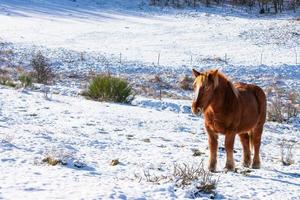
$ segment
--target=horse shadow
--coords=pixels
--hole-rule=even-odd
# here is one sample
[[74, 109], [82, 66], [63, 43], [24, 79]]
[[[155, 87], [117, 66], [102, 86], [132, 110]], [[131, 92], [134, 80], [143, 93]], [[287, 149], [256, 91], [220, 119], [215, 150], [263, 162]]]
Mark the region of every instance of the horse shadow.
[[[247, 177], [252, 178], [254, 178], [266, 180], [277, 182], [278, 182], [282, 183], [296, 186], [300, 187], [300, 184], [299, 183], [295, 183], [285, 180], [281, 180], [279, 177], [278, 179], [274, 178], [269, 178], [263, 177], [259, 175], [252, 175]], [[283, 172], [278, 170], [274, 170], [274, 172], [280, 173], [286, 175], [296, 178], [300, 178], [300, 174], [298, 173], [293, 173]]]

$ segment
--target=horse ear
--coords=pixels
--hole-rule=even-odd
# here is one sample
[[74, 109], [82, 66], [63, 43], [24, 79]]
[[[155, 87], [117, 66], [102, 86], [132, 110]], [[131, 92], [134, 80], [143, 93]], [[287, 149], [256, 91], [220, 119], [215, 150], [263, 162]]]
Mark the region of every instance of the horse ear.
[[195, 78], [199, 76], [200, 74], [200, 72], [196, 71], [198, 70], [192, 69], [192, 73]]
[[220, 69], [217, 69], [213, 71], [212, 74], [214, 76], [216, 76], [218, 74], [218, 70]]
[[213, 80], [217, 77], [218, 71], [218, 69], [211, 71], [208, 75], [209, 80]]

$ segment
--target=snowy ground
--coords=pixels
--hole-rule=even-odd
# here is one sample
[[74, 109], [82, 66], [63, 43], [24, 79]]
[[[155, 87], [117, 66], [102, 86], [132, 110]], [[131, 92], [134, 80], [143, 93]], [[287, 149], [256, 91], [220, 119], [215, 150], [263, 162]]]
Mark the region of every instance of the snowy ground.
[[[73, 2], [68, 0], [61, 1], [29, 0], [25, 1], [14, 0], [12, 1], [1, 1], [0, 6], [0, 49], [13, 49], [15, 65], [27, 66], [29, 58], [38, 50], [42, 50], [43, 54], [49, 58], [56, 72], [62, 75], [55, 89], [60, 94], [74, 95], [78, 94], [78, 89], [84, 89], [85, 84], [76, 79], [70, 79], [69, 76], [83, 77], [86, 83], [86, 75], [91, 72], [110, 72], [127, 78], [135, 85], [145, 84], [149, 79], [149, 75], [160, 74], [167, 83], [175, 86], [183, 73], [190, 75], [193, 66], [199, 69], [204, 69], [220, 67], [230, 77], [235, 80], [255, 83], [263, 87], [278, 83], [282, 87], [296, 89], [300, 86], [300, 70], [299, 66], [300, 58], [300, 22], [297, 17], [300, 11], [281, 14], [275, 17], [273, 15], [263, 16], [247, 13], [239, 9], [227, 8], [198, 8], [198, 10], [177, 10], [169, 8], [164, 9], [151, 7], [139, 0], [129, 1], [113, 0], [115, 1], [94, 0]], [[189, 97], [185, 92], [182, 96]]]
[[179, 11], [168, 9], [152, 8], [144, 4], [142, 0], [125, 1], [87, 0], [89, 1], [78, 0], [74, 2], [67, 0], [56, 0], [52, 1], [38, 0], [5, 0], [0, 2], [0, 38], [6, 41], [24, 45], [41, 45], [53, 48], [65, 48], [80, 51], [95, 51], [113, 55], [118, 57], [121, 52], [124, 59], [135, 60], [150, 63], [157, 63], [158, 54], [160, 53], [160, 64], [177, 66], [182, 65], [197, 64], [197, 59], [218, 58], [224, 59], [225, 55], [234, 65], [261, 65], [261, 54], [263, 54], [263, 64], [275, 66], [283, 64], [295, 64], [296, 57], [295, 50], [300, 55], [300, 31], [299, 20], [293, 20], [300, 12], [275, 16], [259, 16], [247, 14], [240, 14], [228, 8], [224, 10], [216, 8], [201, 8], [197, 11]]
[[[167, 175], [172, 173], [174, 163], [179, 163], [199, 164], [203, 158], [206, 163], [208, 153], [206, 136], [202, 128], [202, 119], [172, 108], [177, 104], [184, 106], [184, 102], [175, 102], [162, 110], [158, 105], [147, 108], [89, 101], [78, 98], [54, 95], [50, 100], [45, 99], [43, 94], [39, 93], [1, 88], [0, 93], [1, 97], [6, 97], [0, 99], [0, 152], [1, 169], [0, 182], [0, 198], [7, 199], [82, 199], [163, 199], [188, 198], [191, 193], [188, 189], [179, 189], [174, 186], [174, 181], [158, 184], [148, 183], [144, 177], [144, 171], [151, 170], [151, 173]], [[295, 165], [287, 166], [282, 166], [280, 159], [280, 152], [279, 141], [284, 138], [290, 140], [299, 141], [300, 125], [283, 125], [275, 123], [267, 123], [263, 137], [262, 152], [262, 169], [253, 171], [247, 176], [237, 173], [217, 173], [220, 179], [217, 189], [217, 198], [234, 199], [299, 199], [300, 162], [299, 147], [294, 150]], [[48, 155], [61, 157], [66, 156], [71, 163], [77, 160], [85, 164], [84, 168], [78, 169], [70, 164], [66, 165], [50, 166], [41, 162]], [[240, 169], [241, 147], [237, 138], [235, 157], [238, 166]], [[225, 158], [224, 152], [219, 150], [219, 158], [218, 169], [222, 170]], [[192, 151], [195, 147], [205, 154], [195, 158]], [[110, 166], [111, 159], [119, 159], [120, 164], [116, 166]]]
[[[170, 84], [176, 84], [181, 74], [190, 74], [192, 65], [202, 69], [222, 67], [222, 71], [234, 80], [255, 83], [264, 88], [274, 84], [283, 88], [300, 90], [300, 21], [295, 19], [300, 13], [286, 13], [276, 16], [258, 16], [229, 8], [200, 8], [196, 10], [180, 10], [150, 7], [138, 0], [127, 1], [83, 0], [72, 1], [66, 0], [2, 0], [0, 4], [0, 44], [1, 50], [11, 49], [14, 54], [9, 56], [16, 66], [20, 65], [29, 70], [28, 62], [33, 51], [40, 50], [50, 59], [52, 66], [60, 77], [52, 88], [53, 92], [62, 95], [54, 95], [49, 99], [45, 99], [44, 94], [40, 92], [16, 90], [0, 87], [0, 199], [177, 199], [189, 198], [192, 193], [192, 186], [182, 189], [175, 186], [174, 180], [164, 180], [157, 184], [147, 182], [144, 176], [145, 171], [168, 177], [172, 172], [174, 163], [199, 164], [203, 158], [206, 164], [208, 154], [206, 137], [203, 127], [203, 119], [193, 116], [190, 111], [190, 101], [165, 99], [160, 101], [138, 96], [133, 106], [89, 101], [77, 96], [78, 92], [87, 85], [86, 75], [90, 72], [106, 72], [107, 68], [113, 73], [126, 77], [135, 85], [147, 83], [150, 75], [159, 74]], [[280, 140], [285, 139], [299, 143], [300, 129], [299, 115], [288, 124], [272, 123], [268, 122], [265, 127], [262, 149], [262, 169], [250, 172], [248, 176], [237, 173], [216, 173], [220, 178], [216, 191], [216, 199], [299, 199], [300, 181], [300, 165], [299, 144], [294, 147], [294, 165], [282, 166], [280, 159]], [[66, 158], [67, 165], [50, 166], [42, 162], [47, 155]], [[241, 147], [237, 138], [235, 156], [238, 169], [241, 156]], [[225, 154], [220, 147], [218, 168], [221, 172], [224, 165]], [[198, 149], [205, 154], [197, 157], [193, 156], [193, 149]], [[0, 68], [6, 68], [7, 60], [1, 56]], [[121, 163], [116, 166], [109, 165], [112, 159], [119, 159]], [[84, 163], [84, 168], [75, 168], [74, 163]], [[185, 92], [184, 96], [192, 96], [191, 92]], [[156, 60], [160, 52], [159, 66]], [[219, 145], [223, 146], [222, 136]]]

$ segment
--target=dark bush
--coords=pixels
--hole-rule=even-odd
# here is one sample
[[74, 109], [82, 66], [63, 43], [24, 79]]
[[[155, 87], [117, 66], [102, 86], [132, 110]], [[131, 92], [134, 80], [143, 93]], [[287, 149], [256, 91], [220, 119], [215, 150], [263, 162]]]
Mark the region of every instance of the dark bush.
[[39, 51], [38, 53], [34, 55], [30, 63], [33, 69], [33, 71], [32, 76], [37, 83], [48, 84], [50, 84], [54, 77], [54, 74], [50, 66], [48, 59]]
[[179, 83], [179, 87], [184, 90], [192, 90], [192, 85], [193, 81], [192, 77], [190, 77], [186, 75], [184, 75], [184, 76], [180, 78]]
[[287, 122], [292, 118], [297, 117], [300, 112], [298, 98], [299, 100], [299, 92], [295, 91], [286, 91], [275, 86], [274, 86], [269, 89], [272, 92], [268, 92], [274, 97], [270, 100], [267, 111], [269, 121], [278, 122], [282, 123], [283, 122]]

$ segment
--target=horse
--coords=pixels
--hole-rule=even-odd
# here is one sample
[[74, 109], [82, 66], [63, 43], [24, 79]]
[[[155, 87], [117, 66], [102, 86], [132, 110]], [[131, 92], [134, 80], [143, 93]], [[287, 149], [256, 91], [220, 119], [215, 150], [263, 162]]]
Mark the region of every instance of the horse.
[[[266, 96], [263, 90], [259, 87], [255, 85], [238, 82], [233, 84], [225, 75], [216, 70], [209, 70], [201, 73], [194, 69], [193, 68], [192, 73], [195, 79], [193, 84], [194, 92], [194, 96], [191, 109], [195, 115], [200, 115], [202, 112], [204, 116], [204, 125], [208, 136], [209, 152], [210, 150], [208, 165], [209, 171], [215, 172], [217, 163], [218, 136], [220, 134], [225, 136], [225, 144], [226, 158], [225, 171], [234, 171], [235, 167], [233, 151], [235, 136], [238, 134], [243, 148], [243, 161], [242, 163], [244, 167], [251, 167], [254, 169], [259, 169], [261, 164], [259, 154], [263, 129], [266, 118], [266, 109], [267, 105], [266, 100]], [[254, 154], [252, 164], [251, 163], [251, 152], [254, 148]]]

